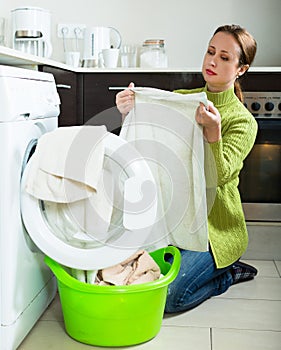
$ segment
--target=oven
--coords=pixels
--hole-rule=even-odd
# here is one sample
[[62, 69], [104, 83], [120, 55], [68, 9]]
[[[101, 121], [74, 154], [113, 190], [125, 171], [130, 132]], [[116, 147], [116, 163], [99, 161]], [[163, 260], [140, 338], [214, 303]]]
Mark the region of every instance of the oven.
[[240, 174], [239, 188], [246, 221], [261, 222], [270, 222], [281, 223], [281, 120], [281, 92], [273, 91], [257, 92], [251, 91], [249, 92], [244, 92], [244, 102], [246, 106], [255, 117], [258, 124], [258, 134], [253, 149], [245, 160], [243, 169]]

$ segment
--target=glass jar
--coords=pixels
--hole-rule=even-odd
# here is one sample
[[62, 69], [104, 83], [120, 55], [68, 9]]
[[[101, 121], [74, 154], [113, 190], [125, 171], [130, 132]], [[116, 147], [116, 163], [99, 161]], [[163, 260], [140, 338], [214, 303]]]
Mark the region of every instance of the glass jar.
[[168, 59], [165, 50], [164, 44], [164, 40], [160, 39], [148, 39], [150, 40], [145, 40], [145, 42], [143, 43], [140, 55], [140, 67], [145, 68], [167, 68], [168, 66]]

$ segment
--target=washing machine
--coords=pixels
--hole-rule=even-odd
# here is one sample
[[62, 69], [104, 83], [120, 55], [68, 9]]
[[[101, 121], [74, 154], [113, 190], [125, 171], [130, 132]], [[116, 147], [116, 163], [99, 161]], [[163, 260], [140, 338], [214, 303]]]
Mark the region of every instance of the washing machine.
[[0, 310], [1, 322], [0, 345], [1, 350], [15, 350], [53, 299], [56, 292], [56, 281], [44, 263], [44, 256], [30, 238], [22, 222], [20, 190], [21, 186], [21, 179], [30, 158], [35, 150], [38, 139], [44, 134], [57, 128], [60, 102], [53, 76], [50, 74], [16, 67], [0, 66], [0, 102], [1, 106], [0, 117], [0, 218], [0, 267], [1, 271], [0, 284]]
[[[40, 199], [26, 191], [30, 172], [41, 144], [38, 140], [48, 136], [56, 131], [60, 132], [63, 128], [56, 129], [59, 110], [59, 100], [52, 75], [38, 72], [8, 67], [0, 67], [0, 94], [1, 102], [0, 131], [0, 143], [1, 147], [0, 158], [1, 169], [0, 176], [0, 239], [1, 287], [0, 291], [1, 309], [1, 329], [0, 348], [4, 350], [15, 350], [56, 294], [56, 283], [48, 267], [44, 263], [44, 256], [47, 255], [61, 264], [72, 269], [83, 270], [96, 270], [116, 264], [126, 259], [140, 249], [150, 246], [151, 232], [157, 219], [157, 187], [151, 170], [148, 164], [132, 145], [114, 134], [107, 132], [103, 138], [104, 148], [103, 172], [110, 172], [113, 181], [115, 218], [112, 222], [105, 241], [100, 241], [95, 235], [77, 228], [76, 218], [69, 209], [69, 205]], [[72, 237], [65, 235], [65, 230], [75, 233]], [[83, 130], [92, 126], [81, 126]], [[83, 132], [79, 133], [83, 140]]]

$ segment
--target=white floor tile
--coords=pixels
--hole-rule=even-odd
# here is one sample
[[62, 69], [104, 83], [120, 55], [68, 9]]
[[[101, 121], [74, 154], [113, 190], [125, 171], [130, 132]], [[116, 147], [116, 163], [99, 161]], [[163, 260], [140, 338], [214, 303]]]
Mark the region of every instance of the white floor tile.
[[275, 263], [277, 267], [279, 275], [280, 277], [281, 275], [281, 261], [275, 261]]
[[178, 327], [166, 326], [161, 328], [161, 330], [157, 336], [152, 340], [144, 344], [139, 345], [134, 347], [133, 349], [140, 350], [161, 350], [166, 349], [189, 350], [211, 350], [210, 334], [210, 330], [207, 328], [183, 327]]
[[231, 286], [226, 293], [222, 294], [219, 298], [229, 298], [249, 299], [272, 300], [281, 300], [281, 278], [264, 277], [260, 277], [253, 280]]
[[[269, 261], [247, 260], [245, 262], [255, 266], [259, 272], [258, 276], [252, 281], [233, 286], [225, 293], [218, 297], [212, 298], [193, 310], [184, 313], [164, 316], [163, 325], [158, 335], [152, 341], [132, 347], [137, 350], [155, 350], [175, 348], [179, 350], [235, 350], [281, 350], [281, 261]], [[21, 345], [17, 350], [46, 350], [53, 349], [68, 350], [101, 349], [100, 347], [90, 346], [77, 342], [68, 336], [64, 329], [63, 318], [58, 294], [53, 302]], [[118, 348], [127, 350], [129, 348]]]
[[280, 277], [280, 276], [273, 261], [261, 260], [242, 260], [251, 265], [252, 265], [258, 269], [258, 274], [256, 278], [263, 277], [276, 277], [276, 278]]
[[263, 331], [261, 332], [245, 330], [219, 329], [212, 329], [212, 350], [251, 350], [280, 350], [281, 346], [281, 332], [277, 332]]
[[18, 350], [45, 350], [49, 349], [72, 350], [85, 350], [89, 349], [89, 346], [77, 342], [68, 336], [65, 332], [63, 323], [54, 321], [39, 321], [32, 330], [27, 338], [23, 341]]
[[196, 327], [245, 329], [260, 330], [281, 331], [281, 301], [256, 300], [232, 299], [212, 298], [194, 309], [183, 313], [172, 316], [164, 316], [163, 325], [192, 326]]
[[[206, 328], [178, 327], [167, 326], [168, 327], [163, 327], [155, 338], [145, 343], [134, 346], [133, 349], [140, 350], [155, 350], [172, 349], [176, 348], [178, 350], [211, 350], [210, 330]], [[24, 341], [18, 349], [19, 350], [44, 350], [48, 349], [73, 350], [102, 349], [99, 347], [86, 345], [78, 342], [69, 337], [65, 332], [62, 323], [53, 321], [39, 321], [30, 334]], [[124, 349], [128, 350], [128, 347], [118, 347], [118, 349]], [[117, 349], [115, 348], [105, 348], [108, 349]]]
[[53, 301], [42, 316], [41, 319], [41, 320], [50, 321], [59, 321], [63, 322], [63, 318], [60, 301], [59, 296], [58, 294], [57, 294]]

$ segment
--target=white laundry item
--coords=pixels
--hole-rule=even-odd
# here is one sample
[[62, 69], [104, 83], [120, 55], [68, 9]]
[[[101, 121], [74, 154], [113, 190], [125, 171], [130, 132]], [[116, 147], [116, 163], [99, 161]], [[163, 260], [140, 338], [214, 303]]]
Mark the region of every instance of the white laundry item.
[[100, 245], [109, 238], [109, 230], [113, 209], [114, 183], [112, 174], [109, 169], [104, 169], [104, 148], [103, 139], [107, 132], [105, 126], [76, 126], [59, 128], [54, 131], [44, 135], [40, 138], [32, 160], [26, 187], [27, 192], [33, 196], [44, 201], [45, 212], [50, 225], [58, 237], [76, 246], [85, 247], [92, 245]]
[[71, 273], [72, 277], [73, 277], [81, 282], [87, 283], [86, 282], [86, 271], [82, 270], [75, 269], [71, 269]]
[[95, 284], [96, 278], [96, 276], [98, 272], [98, 270], [89, 270], [85, 272], [86, 276], [86, 282], [89, 284]]
[[96, 276], [98, 272], [98, 270], [88, 270], [90, 271], [75, 269], [71, 268], [73, 269], [69, 269], [68, 273], [70, 273], [72, 277], [73, 277], [79, 281], [85, 283], [91, 284], [95, 284], [96, 278]]
[[26, 190], [30, 194], [39, 199], [63, 203], [68, 203], [88, 197], [96, 190], [102, 171], [104, 156], [104, 150], [103, 139], [107, 132], [105, 126], [75, 126], [73, 127], [62, 127], [45, 134], [39, 139], [37, 147], [34, 154], [31, 168], [29, 173]]
[[168, 244], [172, 244], [180, 248], [198, 251], [204, 251], [208, 250], [207, 203], [206, 198], [206, 186], [204, 170], [204, 141], [202, 127], [195, 122], [195, 113], [200, 101], [207, 106], [208, 102], [205, 93], [189, 94], [181, 94], [150, 88], [133, 88], [135, 95], [135, 107], [126, 118], [119, 135], [127, 141], [132, 143], [148, 163], [158, 185], [158, 221], [154, 226], [146, 248], [150, 251]]

